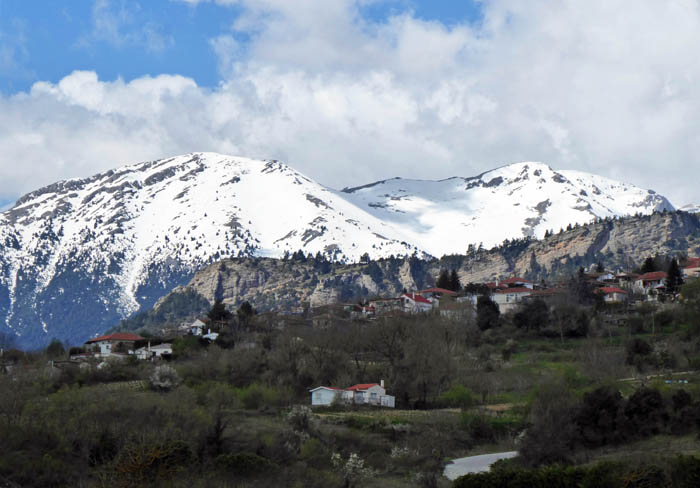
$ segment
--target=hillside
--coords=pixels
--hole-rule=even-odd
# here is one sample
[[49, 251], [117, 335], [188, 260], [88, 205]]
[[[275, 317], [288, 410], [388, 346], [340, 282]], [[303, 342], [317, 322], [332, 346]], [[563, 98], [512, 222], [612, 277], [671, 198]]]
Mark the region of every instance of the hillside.
[[427, 261], [414, 258], [381, 259], [369, 264], [318, 263], [314, 260], [300, 261], [259, 258], [226, 259], [208, 266], [196, 273], [188, 285], [177, 289], [169, 297], [192, 292], [212, 302], [218, 297], [234, 307], [246, 299], [261, 311], [275, 310], [290, 311], [350, 300], [362, 297], [395, 296], [404, 289], [413, 290], [430, 287], [442, 268], [456, 269], [462, 283], [491, 281], [517, 275], [534, 279], [567, 279], [581, 266], [589, 267], [600, 262], [608, 269], [630, 269], [641, 263], [649, 255], [700, 255], [700, 215], [681, 212], [665, 212], [652, 215], [602, 221], [573, 228], [540, 240], [522, 239], [489, 250], [475, 251], [467, 255], [454, 255]]

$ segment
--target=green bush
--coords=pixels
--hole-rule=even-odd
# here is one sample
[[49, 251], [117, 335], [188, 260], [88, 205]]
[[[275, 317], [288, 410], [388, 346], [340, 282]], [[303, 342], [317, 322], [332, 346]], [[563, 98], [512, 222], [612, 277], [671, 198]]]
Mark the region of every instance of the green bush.
[[439, 404], [450, 407], [461, 408], [468, 408], [476, 403], [475, 394], [468, 388], [459, 384], [453, 386], [439, 397]]
[[253, 384], [247, 387], [237, 389], [238, 396], [242, 404], [245, 409], [254, 410], [271, 407], [279, 407], [287, 405], [291, 398], [291, 394], [286, 390], [258, 384]]

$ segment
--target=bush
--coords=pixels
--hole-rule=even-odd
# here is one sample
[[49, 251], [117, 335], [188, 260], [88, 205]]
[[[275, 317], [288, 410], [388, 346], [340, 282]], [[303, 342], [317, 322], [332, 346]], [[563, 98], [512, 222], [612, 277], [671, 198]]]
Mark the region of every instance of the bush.
[[254, 384], [237, 390], [239, 398], [245, 409], [254, 410], [270, 407], [280, 407], [288, 404], [291, 396], [288, 391], [277, 388], [270, 387], [258, 384]]
[[159, 365], [154, 370], [149, 379], [151, 387], [158, 391], [168, 391], [173, 389], [181, 383], [181, 380], [175, 369], [167, 365]]
[[173, 442], [153, 443], [142, 442], [128, 445], [120, 452], [113, 465], [113, 471], [117, 479], [122, 480], [130, 486], [143, 486], [173, 479], [177, 473], [183, 470], [192, 460], [192, 455], [188, 446], [183, 441], [171, 441]]
[[216, 458], [215, 463], [218, 468], [241, 477], [248, 477], [264, 473], [274, 468], [275, 464], [263, 457], [253, 453], [245, 452], [234, 454], [222, 454]]
[[455, 385], [442, 394], [439, 398], [439, 404], [456, 408], [468, 408], [476, 403], [474, 393], [468, 388], [462, 385]]

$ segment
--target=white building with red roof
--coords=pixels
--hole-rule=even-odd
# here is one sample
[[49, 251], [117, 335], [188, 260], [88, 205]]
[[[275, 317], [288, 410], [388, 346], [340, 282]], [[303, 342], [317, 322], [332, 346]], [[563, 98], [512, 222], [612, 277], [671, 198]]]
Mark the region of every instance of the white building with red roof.
[[526, 287], [510, 287], [512, 288], [498, 289], [493, 292], [493, 300], [498, 306], [501, 313], [504, 313], [516, 307], [527, 297], [533, 294], [533, 289]]
[[691, 279], [700, 277], [700, 258], [689, 258], [682, 271], [684, 279]]
[[128, 354], [134, 354], [134, 343], [146, 339], [134, 333], [115, 333], [94, 338], [85, 342], [86, 349], [91, 349], [95, 352], [104, 357], [113, 355]]
[[349, 403], [362, 404], [394, 408], [395, 404], [395, 399], [392, 395], [387, 395], [384, 386], [384, 382], [382, 379], [379, 383], [375, 383], [357, 384], [343, 389], [332, 387], [320, 386], [310, 390], [312, 406], [329, 406], [335, 403]]
[[627, 300], [628, 293], [620, 288], [616, 287], [602, 287], [596, 289], [593, 293], [602, 294], [605, 303], [621, 303]]
[[429, 300], [420, 294], [416, 293], [405, 293], [400, 297], [402, 302], [404, 311], [411, 313], [422, 313], [431, 311], [433, 307], [433, 303]]

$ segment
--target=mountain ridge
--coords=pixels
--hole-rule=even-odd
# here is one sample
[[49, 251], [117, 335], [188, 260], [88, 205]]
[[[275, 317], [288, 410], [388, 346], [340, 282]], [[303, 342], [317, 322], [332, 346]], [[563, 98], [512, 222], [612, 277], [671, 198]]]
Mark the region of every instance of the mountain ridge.
[[141, 309], [147, 308], [173, 288], [187, 283], [198, 269], [225, 257], [240, 256], [280, 257], [298, 250], [343, 262], [357, 262], [365, 252], [374, 258], [402, 255], [424, 257], [465, 252], [470, 243], [492, 246], [506, 239], [542, 236], [547, 229], [602, 217], [674, 208], [666, 199], [656, 193], [592, 175], [578, 173], [576, 183], [542, 163], [514, 163], [470, 178], [454, 177], [439, 181], [390, 179], [345, 191], [327, 188], [278, 160], [265, 161], [208, 153], [189, 154], [129, 165], [88, 177], [60, 181], [24, 195], [10, 209], [0, 213], [0, 327], [18, 336], [23, 344], [42, 345], [54, 336], [77, 343]]

